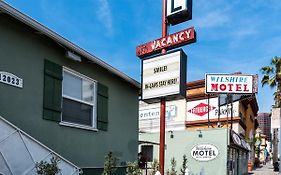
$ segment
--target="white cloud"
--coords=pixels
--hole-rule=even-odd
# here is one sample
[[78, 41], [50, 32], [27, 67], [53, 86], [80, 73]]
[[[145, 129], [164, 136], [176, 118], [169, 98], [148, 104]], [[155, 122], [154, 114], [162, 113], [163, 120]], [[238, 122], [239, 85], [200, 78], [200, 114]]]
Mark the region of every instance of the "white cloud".
[[227, 15], [225, 10], [218, 10], [210, 12], [205, 15], [201, 16], [197, 19], [195, 19], [195, 26], [199, 27], [200, 28], [209, 28], [222, 26], [226, 24], [230, 21], [230, 17]]
[[255, 35], [259, 33], [258, 29], [255, 27], [253, 27], [254, 25], [251, 26], [246, 26], [248, 27], [242, 26], [244, 27], [234, 30], [230, 35], [230, 37], [234, 39], [230, 40], [230, 41], [229, 45], [231, 49], [232, 48], [241, 47], [241, 43], [246, 39], [250, 39]]
[[103, 24], [107, 31], [107, 33], [110, 37], [113, 34], [112, 19], [111, 9], [110, 8], [107, 0], [99, 0], [99, 8], [97, 12], [98, 17], [99, 21]]

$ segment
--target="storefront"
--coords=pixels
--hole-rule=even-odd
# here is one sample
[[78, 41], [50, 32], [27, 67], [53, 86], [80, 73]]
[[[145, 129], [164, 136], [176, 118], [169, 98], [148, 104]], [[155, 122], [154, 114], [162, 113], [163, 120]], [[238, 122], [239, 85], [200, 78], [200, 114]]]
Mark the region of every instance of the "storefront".
[[249, 144], [236, 133], [233, 131], [231, 131], [230, 134], [230, 143], [228, 147], [228, 154], [227, 163], [228, 161], [227, 169], [228, 175], [241, 175], [248, 174], [247, 163], [248, 165], [249, 154], [248, 154], [251, 149]]
[[[186, 155], [187, 161], [187, 168], [186, 172], [190, 174], [201, 174], [210, 175], [214, 174], [225, 175], [240, 175], [247, 174], [247, 169], [248, 155], [250, 147], [248, 143], [237, 134], [229, 129], [225, 128], [214, 128], [210, 129], [199, 129], [195, 131], [182, 131], [166, 132], [166, 147], [165, 170], [171, 169], [171, 159], [175, 158], [177, 164], [176, 168], [179, 173], [183, 160], [183, 156]], [[139, 151], [145, 150], [142, 147], [149, 147], [153, 158], [158, 158], [158, 154], [159, 146], [156, 144], [159, 140], [159, 133], [141, 133], [139, 139], [143, 141], [139, 147]], [[148, 163], [148, 169], [150, 164]]]

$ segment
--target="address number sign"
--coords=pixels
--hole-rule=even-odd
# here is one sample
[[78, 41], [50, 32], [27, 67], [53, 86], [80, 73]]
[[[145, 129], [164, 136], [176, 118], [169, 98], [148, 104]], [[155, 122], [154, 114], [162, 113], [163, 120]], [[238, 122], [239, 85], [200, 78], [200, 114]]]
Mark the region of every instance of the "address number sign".
[[6, 72], [2, 71], [0, 71], [0, 82], [3, 83], [13, 86], [21, 88], [23, 87], [23, 80], [20, 78], [11, 73]]

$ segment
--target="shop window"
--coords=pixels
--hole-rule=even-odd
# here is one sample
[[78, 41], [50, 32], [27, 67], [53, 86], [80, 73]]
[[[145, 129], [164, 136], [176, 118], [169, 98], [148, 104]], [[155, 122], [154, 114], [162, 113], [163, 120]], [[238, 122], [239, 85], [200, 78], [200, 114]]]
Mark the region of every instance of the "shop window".
[[63, 107], [62, 116], [62, 121], [67, 122], [95, 127], [96, 127], [96, 90], [96, 82], [80, 74], [65, 68], [63, 70], [63, 96], [62, 109]]
[[153, 145], [142, 145], [141, 147], [141, 151], [147, 162], [152, 162], [153, 160]]

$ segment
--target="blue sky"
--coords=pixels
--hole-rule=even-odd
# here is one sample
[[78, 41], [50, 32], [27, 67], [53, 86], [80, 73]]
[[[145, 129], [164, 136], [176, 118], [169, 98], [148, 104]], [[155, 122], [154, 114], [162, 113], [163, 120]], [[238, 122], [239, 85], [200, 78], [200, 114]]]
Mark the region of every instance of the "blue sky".
[[[197, 42], [193, 44], [183, 47], [188, 57], [187, 77], [188, 81], [203, 79], [205, 73], [231, 73], [240, 71], [246, 74], [260, 74], [261, 67], [269, 64], [272, 57], [281, 55], [281, 4], [279, 0], [238, 0], [234, 1], [218, 0], [207, 1], [205, 0], [193, 0], [193, 20], [169, 28], [170, 34], [189, 27], [194, 26], [197, 33]], [[26, 1], [12, 0], [5, 0], [11, 5], [79, 46], [130, 76], [139, 81], [140, 79], [140, 61], [135, 55], [135, 50], [136, 46], [161, 37], [161, 26], [162, 0], [58, 0], [30, 0]], [[258, 99], [260, 112], [268, 112], [273, 102], [273, 90], [267, 87], [259, 88]]]

